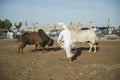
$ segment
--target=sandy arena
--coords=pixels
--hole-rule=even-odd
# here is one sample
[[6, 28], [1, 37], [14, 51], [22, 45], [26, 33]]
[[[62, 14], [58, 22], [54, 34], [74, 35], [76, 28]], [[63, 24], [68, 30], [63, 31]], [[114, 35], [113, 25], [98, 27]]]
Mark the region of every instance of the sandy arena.
[[68, 63], [66, 57], [65, 53], [63, 49], [56, 49], [56, 42], [53, 48], [50, 48], [48, 52], [42, 53], [39, 49], [38, 51], [34, 51], [34, 45], [28, 46], [26, 46], [24, 50], [24, 54], [18, 54], [17, 51], [18, 45], [16, 42], [16, 40], [0, 40], [0, 80], [120, 80], [120, 41], [99, 41], [99, 50], [95, 55], [93, 52], [89, 53], [87, 52], [88, 50], [88, 44], [85, 44], [79, 43], [79, 46], [77, 54], [75, 57], [75, 58], [72, 63]]

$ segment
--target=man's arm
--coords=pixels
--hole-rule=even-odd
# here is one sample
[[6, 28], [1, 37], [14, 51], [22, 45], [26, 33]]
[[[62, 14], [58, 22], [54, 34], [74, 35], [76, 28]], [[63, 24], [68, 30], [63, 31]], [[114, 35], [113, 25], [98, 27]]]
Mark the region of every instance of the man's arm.
[[63, 35], [63, 33], [62, 31], [58, 37], [58, 41], [57, 39], [58, 44], [62, 39]]

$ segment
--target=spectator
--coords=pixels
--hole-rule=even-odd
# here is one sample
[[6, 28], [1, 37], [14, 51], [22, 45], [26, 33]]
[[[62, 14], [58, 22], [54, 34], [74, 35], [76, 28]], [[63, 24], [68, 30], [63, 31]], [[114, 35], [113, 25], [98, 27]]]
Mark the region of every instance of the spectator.
[[7, 38], [9, 39], [13, 39], [13, 33], [10, 29], [7, 34]]

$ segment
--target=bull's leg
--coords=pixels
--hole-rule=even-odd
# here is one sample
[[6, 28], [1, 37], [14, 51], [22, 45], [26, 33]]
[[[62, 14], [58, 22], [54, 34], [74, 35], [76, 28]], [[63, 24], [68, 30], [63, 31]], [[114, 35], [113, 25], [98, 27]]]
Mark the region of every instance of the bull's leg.
[[45, 50], [45, 46], [41, 47], [43, 48], [42, 51], [43, 52], [47, 51]]
[[35, 50], [37, 50], [38, 46], [38, 44], [35, 44]]
[[46, 49], [46, 51], [49, 51], [49, 48], [53, 48], [53, 46], [49, 47], [47, 44]]
[[[50, 50], [48, 48], [48, 45], [47, 45], [42, 49], [46, 51]], [[47, 50], [45, 50], [45, 49], [46, 49]]]
[[48, 52], [49, 50], [49, 48], [53, 48], [53, 46], [49, 47], [47, 44], [46, 49]]
[[23, 51], [24, 47], [25, 49], [26, 44], [24, 44], [21, 46], [21, 50], [22, 54], [24, 54]]
[[22, 45], [19, 45], [18, 49], [18, 53], [22, 52], [23, 54], [23, 50]]
[[96, 53], [96, 45], [94, 45], [94, 53]]
[[22, 43], [22, 42], [19, 42], [18, 51], [19, 54], [21, 49]]
[[74, 41], [75, 49], [75, 53], [77, 53], [77, 44], [79, 43], [75, 42]]
[[22, 54], [24, 54], [23, 51], [24, 48], [23, 47], [21, 48]]
[[19, 43], [18, 52], [18, 53], [22, 52], [23, 54], [23, 49], [25, 46], [25, 44], [23, 43]]
[[88, 43], [90, 46], [90, 48], [88, 52], [91, 52], [92, 51], [92, 47], [93, 47], [92, 43]]
[[18, 53], [20, 53], [20, 44], [18, 48]]

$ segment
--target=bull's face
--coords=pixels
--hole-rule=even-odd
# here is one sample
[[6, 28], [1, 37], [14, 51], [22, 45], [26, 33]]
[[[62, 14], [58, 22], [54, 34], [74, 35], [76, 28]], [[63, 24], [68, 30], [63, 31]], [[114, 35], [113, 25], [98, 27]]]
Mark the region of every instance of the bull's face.
[[53, 46], [54, 42], [54, 40], [52, 39], [50, 39], [50, 44], [49, 42], [48, 46]]

